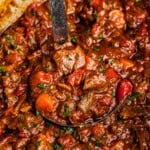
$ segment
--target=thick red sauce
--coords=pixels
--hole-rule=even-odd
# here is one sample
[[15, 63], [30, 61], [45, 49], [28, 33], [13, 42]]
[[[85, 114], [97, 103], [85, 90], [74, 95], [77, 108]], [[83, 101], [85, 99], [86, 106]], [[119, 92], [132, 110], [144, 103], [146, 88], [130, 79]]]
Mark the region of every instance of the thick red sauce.
[[[150, 75], [150, 40], [148, 28], [149, 17], [147, 9], [141, 0], [92, 0], [88, 1], [84, 0], [66, 0], [66, 9], [69, 33], [67, 42], [62, 45], [53, 42], [51, 19], [48, 2], [43, 2], [31, 5], [22, 17], [0, 37], [0, 150], [9, 149], [22, 150], [26, 149], [33, 150], [96, 150], [148, 150], [150, 141], [150, 87], [149, 83]], [[76, 128], [58, 126], [45, 119], [42, 114], [59, 123], [76, 125], [102, 116], [120, 102], [123, 102], [120, 109], [112, 114], [104, 121], [88, 127], [83, 126]]]

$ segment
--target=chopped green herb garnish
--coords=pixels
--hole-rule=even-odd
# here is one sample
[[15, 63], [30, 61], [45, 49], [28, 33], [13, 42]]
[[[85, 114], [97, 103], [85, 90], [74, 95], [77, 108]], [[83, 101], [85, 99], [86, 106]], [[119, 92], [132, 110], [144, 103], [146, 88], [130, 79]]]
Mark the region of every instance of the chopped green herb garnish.
[[35, 145], [37, 148], [41, 145], [41, 141], [37, 141], [35, 144]]
[[0, 44], [0, 49], [3, 48], [3, 44]]
[[41, 113], [40, 112], [36, 110], [36, 116], [41, 116]]
[[12, 41], [9, 46], [10, 49], [16, 49], [17, 48], [17, 44], [16, 46]]
[[72, 35], [71, 38], [71, 42], [75, 44], [77, 43], [77, 37], [74, 35]]
[[144, 112], [143, 111], [143, 108], [139, 107], [135, 109], [135, 112], [140, 113]]
[[90, 33], [90, 29], [85, 30], [86, 33], [89, 34]]
[[7, 52], [7, 55], [9, 55], [13, 52], [11, 50], [7, 50], [6, 54]]
[[38, 88], [43, 89], [45, 89], [47, 86], [43, 83], [39, 83], [38, 86]]
[[32, 11], [31, 14], [32, 16], [36, 16], [37, 12], [36, 14], [36, 11]]
[[37, 127], [38, 124], [36, 122], [32, 122], [33, 127]]
[[116, 92], [114, 91], [112, 91], [112, 97], [115, 97], [116, 96]]
[[106, 134], [103, 134], [101, 137], [101, 139], [106, 139], [107, 138]]
[[102, 34], [102, 36], [101, 34], [99, 38], [102, 39], [102, 40], [106, 38], [106, 35]]
[[147, 115], [148, 119], [150, 119], [150, 113], [148, 114]]
[[23, 127], [25, 130], [28, 130], [28, 125], [26, 124], [24, 124]]
[[59, 135], [58, 133], [54, 133], [54, 137], [56, 138], [60, 136]]
[[0, 73], [4, 72], [4, 67], [2, 66], [0, 66]]
[[7, 77], [11, 74], [10, 73], [6, 71], [5, 73], [5, 77], [6, 75]]
[[64, 127], [60, 130], [63, 132], [69, 132], [70, 134], [74, 133], [74, 129], [70, 127]]
[[58, 143], [54, 143], [53, 145], [53, 149], [56, 150], [63, 150], [63, 145]]
[[108, 64], [113, 64], [114, 60], [115, 59], [109, 59], [108, 62]]
[[139, 92], [134, 92], [130, 97], [129, 95], [129, 99], [132, 100], [133, 100], [142, 96], [143, 95]]
[[69, 116], [71, 112], [70, 111], [69, 107], [66, 103], [64, 106], [64, 110], [63, 115], [65, 116]]
[[101, 146], [101, 142], [99, 140], [95, 140], [97, 141], [94, 141], [94, 145], [100, 147]]
[[94, 51], [98, 51], [100, 49], [98, 47], [94, 47], [92, 48]]
[[15, 39], [14, 36], [7, 34], [6, 37], [7, 40], [14, 40]]
[[24, 52], [20, 50], [18, 51], [20, 55], [24, 55]]

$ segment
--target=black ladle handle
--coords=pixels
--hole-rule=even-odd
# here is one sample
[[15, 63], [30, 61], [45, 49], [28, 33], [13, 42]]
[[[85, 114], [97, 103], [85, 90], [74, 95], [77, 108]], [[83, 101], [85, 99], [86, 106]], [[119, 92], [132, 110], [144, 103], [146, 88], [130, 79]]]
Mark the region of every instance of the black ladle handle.
[[68, 34], [67, 27], [66, 10], [65, 12], [64, 0], [50, 0], [51, 8], [52, 23], [53, 33], [54, 42], [60, 43], [60, 44], [65, 42], [67, 39]]

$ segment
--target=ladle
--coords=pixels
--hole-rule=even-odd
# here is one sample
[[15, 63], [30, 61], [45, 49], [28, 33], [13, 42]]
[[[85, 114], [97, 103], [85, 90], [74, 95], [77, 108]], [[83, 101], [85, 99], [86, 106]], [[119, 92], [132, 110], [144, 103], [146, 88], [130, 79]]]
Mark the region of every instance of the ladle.
[[52, 22], [53, 34], [54, 42], [60, 43], [60, 44], [64, 43], [67, 39], [68, 32], [67, 29], [67, 24], [66, 15], [64, 3], [64, 0], [50, 0], [51, 10]]
[[[53, 34], [54, 42], [58, 42], [56, 43], [62, 44], [66, 41], [68, 32], [67, 29], [66, 13], [65, 12], [64, 0], [50, 0], [51, 8], [52, 22]], [[55, 124], [62, 126], [70, 127], [74, 127], [89, 126], [102, 121], [112, 114], [114, 112], [118, 110], [122, 102], [119, 102], [119, 103], [115, 101], [115, 103], [108, 112], [103, 115], [99, 116], [100, 117], [95, 117], [85, 120], [85, 121], [78, 124], [65, 123], [61, 123], [56, 121], [52, 119], [50, 114], [49, 113], [47, 114], [43, 112], [40, 112], [43, 117]]]

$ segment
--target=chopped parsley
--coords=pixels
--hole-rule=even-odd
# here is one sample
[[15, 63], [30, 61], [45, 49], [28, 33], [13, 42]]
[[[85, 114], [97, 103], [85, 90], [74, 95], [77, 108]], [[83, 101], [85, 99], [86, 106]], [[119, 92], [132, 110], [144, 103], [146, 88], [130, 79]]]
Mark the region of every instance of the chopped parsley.
[[14, 40], [15, 39], [14, 36], [13, 36], [9, 34], [7, 34], [6, 37], [7, 40]]
[[108, 62], [108, 64], [113, 64], [114, 60], [115, 59], [109, 59]]
[[37, 117], [41, 116], [41, 113], [40, 112], [36, 110], [36, 116], [39, 116]]
[[114, 91], [112, 91], [112, 97], [116, 97], [116, 92]]
[[103, 34], [102, 35], [101, 34], [99, 38], [103, 40], [104, 38], [105, 40], [106, 36], [107, 35]]
[[54, 143], [53, 145], [53, 149], [56, 150], [63, 150], [64, 145], [63, 147], [63, 145], [58, 143]]
[[47, 86], [43, 83], [39, 83], [38, 86], [38, 88], [43, 89], [45, 89]]
[[9, 46], [10, 49], [15, 49], [19, 46], [15, 45], [12, 41]]
[[23, 127], [25, 130], [28, 130], [28, 125], [26, 124], [24, 124]]
[[10, 50], [8, 50], [6, 51], [7, 55], [9, 55], [13, 52]]
[[2, 66], [0, 66], [0, 73], [4, 72], [4, 67]]
[[39, 126], [38, 125], [38, 123], [36, 122], [32, 122], [32, 126], [35, 127]]
[[74, 133], [74, 129], [70, 127], [64, 127], [60, 130], [63, 132], [67, 132], [71, 134], [72, 134]]
[[71, 42], [75, 44], [77, 43], [77, 37], [74, 35], [72, 35], [71, 38]]
[[143, 95], [139, 92], [134, 92], [130, 97], [129, 95], [129, 99], [132, 100], [133, 100], [142, 96]]
[[69, 116], [71, 112], [70, 111], [69, 107], [66, 103], [64, 106], [64, 110], [63, 115], [65, 116]]
[[91, 48], [95, 51], [98, 51], [99, 49], [99, 48], [95, 46], [96, 47]]
[[35, 144], [35, 145], [37, 148], [41, 145], [41, 141], [37, 141]]
[[137, 107], [135, 110], [135, 112], [140, 113], [144, 112], [143, 111], [143, 108], [141, 107]]
[[101, 142], [99, 140], [95, 140], [97, 141], [94, 141], [94, 145], [100, 147], [101, 146]]

